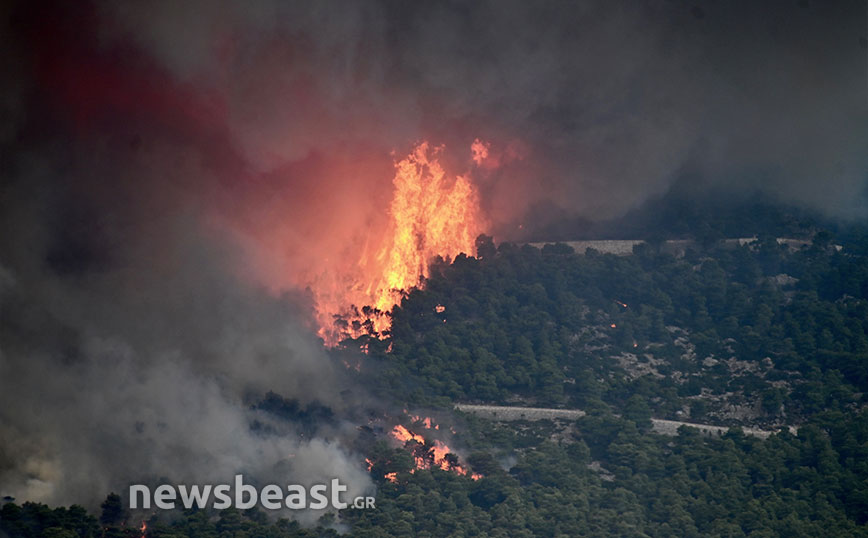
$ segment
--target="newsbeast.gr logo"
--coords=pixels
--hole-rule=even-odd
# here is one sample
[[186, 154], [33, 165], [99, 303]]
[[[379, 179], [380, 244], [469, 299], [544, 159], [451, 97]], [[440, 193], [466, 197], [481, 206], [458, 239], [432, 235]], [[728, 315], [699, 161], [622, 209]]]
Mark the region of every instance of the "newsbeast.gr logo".
[[351, 503], [343, 502], [340, 495], [349, 489], [336, 478], [331, 480], [331, 488], [325, 484], [314, 484], [309, 488], [296, 484], [286, 485], [286, 494], [281, 486], [273, 484], [266, 485], [260, 489], [244, 483], [242, 474], [234, 476], [234, 488], [228, 484], [210, 485], [176, 486], [163, 484], [155, 488], [152, 495], [149, 487], [141, 484], [129, 486], [129, 509], [150, 509], [152, 500], [156, 508], [170, 510], [175, 508], [178, 500], [185, 510], [195, 507], [202, 509], [210, 505], [214, 509], [226, 509], [232, 507], [239, 509], [251, 509], [258, 503], [265, 509], [276, 510], [284, 507], [295, 510], [328, 508], [343, 509], [350, 507], [357, 509], [374, 508], [374, 497], [360, 496], [353, 499]]

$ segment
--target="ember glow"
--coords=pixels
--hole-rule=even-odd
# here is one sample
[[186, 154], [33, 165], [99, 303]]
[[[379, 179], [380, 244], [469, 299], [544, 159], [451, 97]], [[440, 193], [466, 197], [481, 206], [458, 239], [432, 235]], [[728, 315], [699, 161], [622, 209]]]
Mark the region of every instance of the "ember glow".
[[[449, 176], [438, 159], [444, 147], [433, 147], [427, 142], [422, 142], [406, 157], [395, 164], [393, 191], [387, 223], [382, 229], [371, 229], [352, 274], [340, 279], [326, 278], [312, 284], [321, 336], [327, 345], [335, 345], [343, 338], [369, 334], [382, 337], [391, 326], [390, 312], [408, 290], [422, 285], [429, 273], [429, 264], [438, 257], [449, 260], [461, 253], [472, 254], [476, 237], [486, 229], [479, 208], [478, 194], [468, 175]], [[486, 158], [480, 153], [486, 146], [477, 139], [471, 148], [472, 160], [478, 165]]]
[[482, 142], [478, 139], [476, 139], [471, 146], [472, 157], [477, 166], [481, 166], [484, 161], [489, 158], [489, 150], [490, 144]]

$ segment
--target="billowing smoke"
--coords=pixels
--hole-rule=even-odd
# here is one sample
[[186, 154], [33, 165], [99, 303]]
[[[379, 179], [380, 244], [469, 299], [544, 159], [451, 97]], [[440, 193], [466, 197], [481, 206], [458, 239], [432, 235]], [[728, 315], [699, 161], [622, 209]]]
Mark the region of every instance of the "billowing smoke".
[[[0, 494], [49, 503], [79, 503], [94, 508], [111, 491], [125, 492], [130, 483], [228, 484], [234, 473], [243, 473], [248, 481], [279, 484], [325, 482], [336, 477], [349, 486], [348, 497], [372, 491], [362, 456], [348, 449], [356, 426], [344, 421], [363, 399], [310, 330], [310, 305], [304, 290], [275, 292], [263, 286], [235, 235], [226, 232], [223, 215], [235, 217], [232, 200], [250, 193], [226, 180], [238, 171], [233, 157], [219, 154], [217, 133], [178, 112], [191, 102], [160, 89], [124, 87], [138, 98], [129, 102], [106, 95], [127, 73], [113, 61], [87, 55], [62, 36], [45, 57], [26, 41], [10, 43], [18, 59], [34, 55], [32, 65], [7, 59], [4, 68], [17, 76], [3, 80], [4, 114], [13, 119], [12, 128], [2, 133], [3, 188], [0, 206], [0, 376]], [[327, 406], [334, 416], [317, 427], [302, 426], [255, 407], [270, 390], [304, 406]], [[10, 21], [34, 23], [18, 10]], [[55, 20], [44, 24], [62, 32]], [[76, 77], [63, 79], [68, 66]], [[318, 514], [298, 514], [309, 521]], [[88, 103], [95, 94], [104, 101]]]
[[[188, 2], [98, 3], [73, 10], [13, 9], [17, 39], [10, 50], [23, 49], [22, 77], [36, 85], [39, 111], [48, 108], [79, 136], [82, 131], [115, 135], [114, 144], [134, 143], [133, 163], [150, 182], [182, 183], [248, 248], [261, 280], [278, 289], [307, 284], [329, 265], [345, 265], [369, 235], [384, 222], [393, 163], [423, 138], [446, 147], [459, 159], [476, 137], [492, 142], [492, 151], [519, 156], [482, 179], [479, 185], [492, 234], [501, 239], [518, 239], [547, 215], [581, 216], [594, 219], [618, 216], [681, 182], [740, 190], [760, 189], [784, 201], [810, 206], [837, 217], [865, 216], [868, 126], [865, 2], [738, 2], [707, 6], [675, 1], [651, 5], [628, 2], [506, 2], [405, 3]], [[181, 165], [205, 167], [205, 179], [193, 180]]]
[[66, 6], [3, 5], [0, 38], [0, 122], [2, 331], [0, 335], [0, 484], [21, 498], [59, 502], [89, 502], [129, 480], [166, 476], [178, 481], [226, 480], [221, 473], [239, 470], [262, 474], [275, 463], [312, 476], [339, 474], [358, 492], [369, 485], [362, 469], [343, 448], [340, 422], [312, 438], [281, 426], [251, 431], [251, 420], [267, 421], [250, 403], [269, 390], [303, 402], [319, 401], [341, 413], [344, 383], [310, 331], [306, 287], [329, 271], [357, 261], [360, 249], [386, 222], [394, 163], [421, 139], [448, 146], [443, 158], [465, 159], [474, 139], [489, 140], [492, 166], [476, 179], [485, 216], [497, 238], [520, 238], [527, 214], [562, 214], [601, 218], [623, 213], [689, 176], [699, 183], [736, 189], [759, 187], [782, 199], [814, 207], [836, 216], [866, 216], [867, 133], [865, 3], [857, 2], [732, 2], [715, 4], [610, 2], [217, 2], [79, 3]]
[[[333, 153], [347, 150], [360, 138], [381, 149], [406, 148], [409, 138], [424, 136], [462, 147], [477, 135], [503, 146], [518, 140], [526, 145], [532, 155], [524, 166], [508, 168], [491, 180], [487, 199], [493, 220], [508, 234], [530, 204], [550, 204], [592, 218], [615, 216], [666, 190], [684, 174], [701, 183], [732, 185], [734, 189], [760, 188], [788, 202], [811, 206], [836, 216], [865, 216], [868, 131], [866, 5], [859, 0], [831, 3], [792, 0], [780, 2], [730, 2], [713, 6], [674, 1], [650, 5], [631, 2], [477, 2], [328, 4], [258, 3], [255, 7], [228, 2], [217, 10], [211, 2], [138, 6], [108, 4], [99, 11], [114, 22], [111, 37], [132, 41], [182, 80], [218, 90], [226, 97], [228, 126], [248, 158], [266, 169], [316, 152]], [[352, 191], [359, 184], [346, 177], [337, 184]]]
[[228, 483], [236, 471], [262, 483], [314, 483], [337, 477], [350, 486], [349, 494], [360, 495], [372, 486], [358, 454], [350, 454], [343, 439], [349, 439], [355, 427], [336, 419], [311, 432], [252, 407], [270, 390], [298, 401], [302, 408], [315, 402], [344, 417], [357, 402], [340, 395], [349, 385], [304, 324], [304, 296], [275, 296], [234, 276], [233, 260], [239, 257], [187, 217], [172, 215], [124, 229], [101, 229], [103, 213], [42, 199], [36, 205], [61, 213], [28, 220], [28, 208], [3, 208], [13, 214], [14, 223], [4, 222], [5, 229], [23, 226], [20, 243], [3, 245], [20, 256], [1, 270], [2, 325], [0, 355], [0, 481], [4, 494], [25, 500], [96, 505], [110, 490], [123, 492], [130, 483]]

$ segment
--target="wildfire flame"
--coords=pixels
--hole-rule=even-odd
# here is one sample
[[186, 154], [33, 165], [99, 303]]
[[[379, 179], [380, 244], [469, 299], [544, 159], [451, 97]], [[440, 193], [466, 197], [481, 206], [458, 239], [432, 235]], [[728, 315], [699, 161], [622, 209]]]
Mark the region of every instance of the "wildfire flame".
[[[479, 208], [477, 191], [466, 174], [450, 178], [438, 160], [443, 147], [433, 147], [427, 142], [422, 142], [406, 157], [395, 164], [394, 191], [389, 210], [387, 226], [371, 235], [361, 253], [354, 274], [335, 285], [321, 282], [312, 286], [320, 329], [319, 334], [328, 345], [336, 345], [343, 337], [370, 334], [381, 337], [391, 326], [390, 311], [411, 288], [420, 286], [429, 275], [429, 265], [434, 258], [452, 259], [462, 252], [472, 254], [476, 237], [485, 230]], [[473, 143], [472, 158], [478, 165], [483, 160], [481, 148], [488, 147], [478, 140]]]
[[402, 442], [406, 442], [412, 440], [424, 445], [425, 440], [422, 436], [413, 433], [405, 427], [401, 425], [396, 425], [391, 433], [394, 438]]
[[432, 429], [439, 430], [440, 427], [439, 424], [435, 424], [431, 418], [432, 417], [422, 417], [418, 415], [411, 415], [411, 420], [415, 423], [420, 422], [425, 429]]
[[[406, 446], [410, 442], [416, 469], [428, 469], [436, 467], [446, 471], [451, 471], [461, 475], [468, 475], [468, 470], [460, 464], [459, 460], [450, 447], [440, 440], [436, 439], [429, 443], [422, 436], [411, 431], [402, 425], [396, 425], [391, 432], [391, 436]], [[425, 428], [439, 430], [439, 425], [433, 424], [429, 416], [420, 421], [420, 417], [412, 417], [421, 422]], [[477, 473], [470, 473], [470, 479], [479, 480], [483, 476]], [[389, 480], [394, 481], [387, 476]]]

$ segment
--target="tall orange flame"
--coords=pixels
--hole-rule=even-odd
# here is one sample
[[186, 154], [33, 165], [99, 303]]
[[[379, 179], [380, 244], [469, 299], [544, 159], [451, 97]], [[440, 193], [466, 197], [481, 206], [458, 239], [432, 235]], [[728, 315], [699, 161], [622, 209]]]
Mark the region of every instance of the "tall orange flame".
[[[328, 345], [334, 345], [344, 337], [365, 334], [381, 335], [391, 326], [390, 311], [411, 288], [420, 286], [429, 275], [429, 265], [437, 256], [450, 260], [461, 253], [472, 254], [476, 237], [483, 232], [483, 223], [479, 209], [477, 191], [467, 176], [448, 177], [439, 160], [443, 147], [433, 147], [423, 141], [405, 158], [395, 164], [396, 171], [393, 181], [394, 192], [389, 211], [389, 220], [385, 229], [375, 230], [362, 250], [354, 274], [335, 284], [318, 283], [312, 286], [320, 328], [319, 334]], [[478, 149], [473, 149], [473, 157], [477, 158]]]

